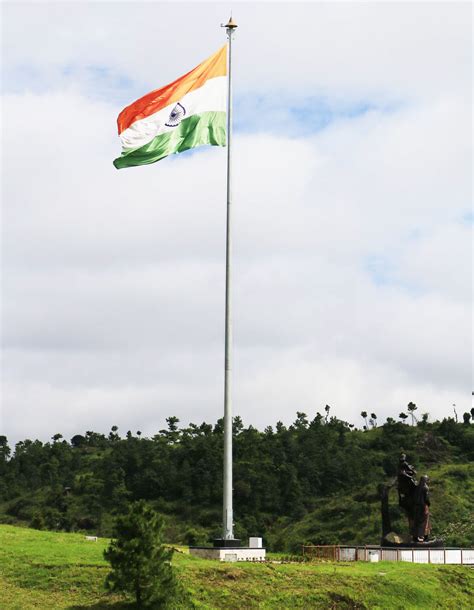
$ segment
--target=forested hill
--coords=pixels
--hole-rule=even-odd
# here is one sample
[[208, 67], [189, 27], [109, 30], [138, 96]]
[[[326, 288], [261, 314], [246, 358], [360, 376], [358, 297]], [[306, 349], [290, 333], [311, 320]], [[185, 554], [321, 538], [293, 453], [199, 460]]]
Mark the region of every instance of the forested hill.
[[[263, 431], [244, 425], [239, 417], [234, 420], [234, 506], [237, 536], [263, 535], [271, 549], [294, 550], [303, 542], [326, 543], [379, 542], [380, 522], [377, 486], [395, 477], [399, 453], [403, 450], [420, 474], [430, 474], [434, 534], [443, 535], [448, 544], [474, 544], [473, 508], [474, 502], [474, 428], [470, 414], [465, 413], [462, 424], [449, 417], [431, 424], [426, 416], [411, 425], [388, 418], [385, 424], [378, 426], [374, 417], [360, 430], [330, 415], [328, 407], [325, 416], [318, 413], [311, 421], [304, 413], [298, 413], [295, 421], [289, 428], [280, 423]], [[0, 522], [27, 524], [40, 529], [81, 530], [107, 535], [111, 533], [114, 516], [124, 510], [129, 501], [144, 498], [167, 517], [169, 541], [200, 544], [219, 536], [221, 519], [223, 423], [194, 425], [180, 428], [178, 419], [170, 416], [167, 428], [151, 438], [143, 438], [140, 432], [127, 432], [123, 438], [114, 425], [107, 436], [92, 431], [75, 435], [69, 442], [56, 433], [48, 443], [26, 439], [10, 450], [6, 437], [0, 437]], [[393, 521], [401, 531], [405, 525], [393, 496], [391, 500]]]

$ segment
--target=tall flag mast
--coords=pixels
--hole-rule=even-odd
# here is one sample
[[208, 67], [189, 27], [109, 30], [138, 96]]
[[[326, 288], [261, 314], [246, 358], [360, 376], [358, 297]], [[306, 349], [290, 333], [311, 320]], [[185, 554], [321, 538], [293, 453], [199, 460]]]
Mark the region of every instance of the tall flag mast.
[[232, 450], [232, 322], [231, 279], [232, 244], [231, 235], [232, 189], [232, 65], [232, 37], [237, 25], [231, 17], [225, 27], [228, 40], [228, 85], [227, 108], [227, 211], [226, 234], [226, 277], [225, 300], [225, 367], [224, 390], [224, 460], [223, 483], [223, 538], [224, 546], [234, 540], [233, 521], [233, 503]]
[[[227, 196], [225, 319], [224, 429], [223, 498], [223, 538], [215, 541], [215, 546], [233, 547], [240, 546], [240, 541], [234, 538], [233, 521], [232, 456], [232, 315], [231, 288], [231, 265], [232, 251], [231, 228], [232, 194], [232, 42], [234, 30], [238, 27], [231, 17], [225, 26], [228, 43], [192, 70], [171, 83], [149, 93], [132, 103], [121, 111], [117, 120], [118, 131], [122, 145], [122, 155], [113, 161], [117, 169], [154, 163], [168, 156], [202, 145], [227, 146]], [[225, 89], [227, 83], [227, 117], [225, 117]], [[228, 58], [226, 67], [226, 52], [228, 48]]]

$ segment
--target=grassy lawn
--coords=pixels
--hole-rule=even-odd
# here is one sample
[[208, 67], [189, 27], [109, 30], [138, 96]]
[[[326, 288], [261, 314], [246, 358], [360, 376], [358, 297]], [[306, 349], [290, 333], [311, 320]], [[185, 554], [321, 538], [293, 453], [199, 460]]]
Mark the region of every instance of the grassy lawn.
[[[85, 541], [84, 535], [47, 532], [2, 525], [0, 529], [0, 590], [2, 591], [0, 607], [6, 609], [55, 608], [69, 608], [75, 605], [89, 607], [95, 603], [108, 601], [109, 597], [104, 590], [103, 583], [108, 570], [102, 554], [108, 543], [104, 538], [94, 542]], [[110, 601], [119, 601], [121, 598], [116, 597]]]
[[[173, 562], [179, 578], [190, 593], [196, 607], [236, 609], [257, 608], [373, 608], [388, 609], [433, 608], [454, 609], [471, 608], [474, 594], [474, 570], [459, 566], [435, 566], [385, 562], [376, 563], [318, 564], [222, 564], [194, 558], [185, 553], [175, 553]], [[66, 608], [120, 609], [134, 608], [117, 597], [106, 594], [103, 584], [108, 568], [101, 554], [109, 542], [104, 539], [94, 542], [86, 541], [83, 535], [54, 533], [1, 525], [0, 530], [0, 606], [1, 610], [40, 608], [51, 610]]]
[[376, 564], [362, 563], [286, 564], [282, 565], [266, 564], [220, 564], [188, 558], [175, 563], [180, 575], [199, 608], [372, 608], [389, 609], [426, 608], [471, 608], [474, 594], [474, 575], [469, 568], [446, 566], [430, 566], [384, 562]]

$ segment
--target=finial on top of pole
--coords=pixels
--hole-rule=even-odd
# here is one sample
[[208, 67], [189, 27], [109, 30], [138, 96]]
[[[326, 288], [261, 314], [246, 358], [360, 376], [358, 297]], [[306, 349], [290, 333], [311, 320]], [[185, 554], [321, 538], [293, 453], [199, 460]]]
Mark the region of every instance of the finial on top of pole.
[[231, 14], [228, 23], [224, 26], [229, 29], [234, 29], [238, 27], [236, 23], [233, 20], [233, 18]]

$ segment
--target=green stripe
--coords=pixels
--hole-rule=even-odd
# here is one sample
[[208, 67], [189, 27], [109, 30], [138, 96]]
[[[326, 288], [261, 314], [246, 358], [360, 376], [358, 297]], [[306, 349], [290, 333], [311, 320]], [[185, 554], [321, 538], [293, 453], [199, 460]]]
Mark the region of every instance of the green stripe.
[[117, 169], [154, 163], [171, 154], [182, 152], [191, 148], [203, 145], [209, 145], [226, 146], [226, 112], [218, 112], [206, 112], [183, 119], [175, 129], [155, 137], [152, 141], [141, 147], [123, 152], [121, 156], [113, 161], [114, 165]]

